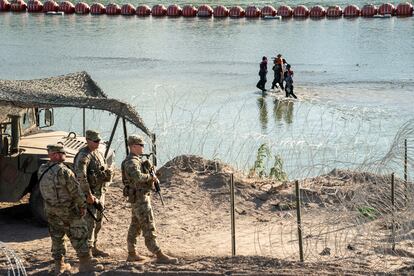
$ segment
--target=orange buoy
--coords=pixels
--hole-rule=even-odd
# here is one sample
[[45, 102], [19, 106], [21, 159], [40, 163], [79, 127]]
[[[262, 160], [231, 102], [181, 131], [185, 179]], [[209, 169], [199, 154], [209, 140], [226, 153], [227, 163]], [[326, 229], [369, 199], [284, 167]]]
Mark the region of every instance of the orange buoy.
[[214, 17], [227, 17], [229, 15], [229, 11], [228, 8], [222, 5], [218, 5], [220, 6], [216, 6], [213, 11]]
[[106, 7], [106, 14], [109, 15], [117, 15], [121, 14], [121, 8], [118, 4], [114, 3], [109, 3]]
[[316, 5], [311, 8], [309, 13], [310, 17], [315, 18], [320, 18], [325, 17], [326, 13], [326, 9], [323, 7], [319, 5]]
[[51, 0], [46, 0], [48, 1], [44, 2], [43, 7], [43, 12], [57, 12], [59, 10], [59, 6], [55, 1]]
[[94, 15], [99, 15], [104, 14], [106, 13], [106, 9], [104, 5], [100, 3], [93, 3], [91, 7], [90, 8], [90, 13]]
[[64, 1], [59, 4], [59, 11], [61, 11], [68, 14], [71, 14], [75, 12], [75, 8], [74, 4], [68, 1]]
[[78, 2], [75, 6], [75, 13], [78, 14], [88, 14], [90, 11], [90, 7], [87, 3], [83, 2]]
[[309, 15], [309, 10], [306, 6], [302, 5], [298, 5], [298, 6], [294, 8], [293, 12], [293, 16], [296, 17], [308, 17]]
[[182, 14], [185, 17], [195, 17], [197, 14], [197, 8], [193, 7], [195, 6], [190, 5], [186, 5], [183, 7]]
[[9, 2], [6, 0], [0, 0], [0, 12], [10, 11], [11, 6], [10, 2]]
[[16, 1], [12, 3], [11, 2], [10, 10], [13, 12], [26, 12], [27, 6], [27, 4], [22, 0], [18, 0]]
[[202, 17], [211, 17], [213, 14], [213, 9], [208, 5], [205, 4], [201, 5], [198, 9], [197, 16]]
[[167, 8], [167, 16], [174, 17], [181, 16], [182, 14], [182, 8], [179, 6], [175, 4], [171, 5]]
[[251, 18], [260, 17], [261, 15], [261, 11], [258, 7], [254, 6], [248, 6], [245, 11], [245, 16], [249, 18]]
[[360, 10], [358, 6], [354, 5], [350, 5], [348, 6], [344, 9], [343, 14], [346, 17], [356, 17], [360, 15]]
[[396, 10], [393, 4], [389, 3], [385, 3], [380, 6], [379, 6], [378, 10], [378, 14], [383, 15], [395, 15], [395, 12]]
[[245, 13], [244, 9], [239, 6], [234, 6], [229, 9], [229, 17], [237, 18], [242, 17], [246, 16], [245, 15]]
[[126, 15], [130, 16], [131, 15], [135, 15], [136, 11], [135, 5], [134, 7], [132, 4], [128, 3], [126, 4], [124, 4], [121, 8], [121, 13], [122, 15]]
[[372, 4], [365, 4], [361, 10], [361, 16], [366, 17], [372, 17], [378, 13], [378, 10], [376, 6]]
[[167, 13], [167, 9], [164, 5], [160, 4], [158, 4], [153, 6], [151, 12], [153, 17], [154, 16], [165, 16]]
[[139, 16], [149, 16], [151, 14], [151, 10], [149, 6], [147, 5], [141, 5], [136, 8], [136, 15]]
[[405, 2], [406, 3], [402, 3], [398, 4], [398, 5], [396, 9], [396, 15], [399, 16], [412, 16], [413, 14], [413, 5], [411, 3]]
[[30, 13], [35, 13], [42, 12], [43, 10], [43, 4], [38, 0], [30, 0], [27, 5], [27, 11]]
[[277, 11], [274, 7], [270, 5], [267, 5], [262, 8], [261, 13], [262, 17], [269, 16], [276, 16], [277, 12]]
[[284, 5], [282, 5], [278, 8], [277, 13], [277, 14], [283, 17], [291, 17], [293, 14], [293, 10], [290, 6]]
[[339, 6], [335, 5], [337, 6], [332, 6], [328, 7], [327, 11], [326, 12], [326, 16], [329, 17], [341, 17], [342, 15], [342, 10]]

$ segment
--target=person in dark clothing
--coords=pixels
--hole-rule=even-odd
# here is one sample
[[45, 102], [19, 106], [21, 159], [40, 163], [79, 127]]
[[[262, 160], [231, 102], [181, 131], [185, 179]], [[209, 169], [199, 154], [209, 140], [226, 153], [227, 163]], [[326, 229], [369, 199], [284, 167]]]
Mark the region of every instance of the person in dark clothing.
[[286, 83], [285, 85], [285, 89], [286, 97], [289, 97], [290, 95], [294, 98], [297, 99], [297, 96], [294, 94], [293, 89], [294, 88], [293, 83], [293, 77], [294, 73], [291, 69], [290, 63], [286, 65], [286, 70], [284, 74], [284, 79]]
[[265, 89], [265, 85], [267, 81], [266, 77], [267, 73], [267, 57], [265, 56], [263, 56], [262, 61], [260, 64], [260, 69], [259, 73], [260, 79], [256, 86], [258, 88], [263, 92], [268, 91]]
[[279, 53], [278, 57], [274, 58], [274, 64], [272, 68], [272, 69], [274, 72], [274, 77], [271, 88], [273, 90], [279, 85], [281, 77], [281, 65], [280, 65], [278, 60], [280, 55]]

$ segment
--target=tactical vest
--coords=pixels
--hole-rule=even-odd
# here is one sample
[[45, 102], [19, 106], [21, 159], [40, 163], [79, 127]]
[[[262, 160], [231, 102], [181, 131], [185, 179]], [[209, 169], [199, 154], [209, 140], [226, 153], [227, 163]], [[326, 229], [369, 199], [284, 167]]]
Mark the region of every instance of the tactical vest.
[[[38, 177], [40, 177], [51, 165], [52, 167], [45, 173], [40, 181], [39, 185], [40, 191], [45, 202], [46, 202], [46, 206], [57, 207], [68, 207], [72, 205], [73, 201], [69, 193], [66, 188], [65, 184], [65, 180], [62, 174], [61, 170], [69, 170], [64, 164], [60, 163], [55, 165], [52, 163], [48, 163], [43, 165], [39, 168]], [[57, 176], [60, 174], [60, 177]]]

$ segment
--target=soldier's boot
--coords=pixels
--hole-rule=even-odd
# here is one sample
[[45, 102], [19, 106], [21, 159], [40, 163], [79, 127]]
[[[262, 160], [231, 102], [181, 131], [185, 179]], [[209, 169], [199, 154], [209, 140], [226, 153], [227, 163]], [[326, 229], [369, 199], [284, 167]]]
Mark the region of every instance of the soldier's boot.
[[179, 259], [171, 257], [165, 254], [161, 251], [160, 251], [156, 254], [157, 258], [156, 263], [171, 264], [177, 264]]
[[99, 249], [95, 246], [93, 246], [91, 252], [93, 257], [109, 257], [109, 254], [108, 253], [103, 251]]
[[92, 260], [90, 253], [89, 255], [81, 256], [79, 258], [79, 272], [88, 272], [99, 271], [103, 271], [104, 269], [103, 265], [97, 263]]
[[71, 265], [69, 263], [65, 263], [64, 260], [63, 256], [61, 259], [55, 260], [55, 275], [58, 275], [64, 273], [65, 271], [69, 271], [70, 273]]
[[127, 261], [130, 262], [140, 262], [146, 260], [146, 258], [140, 255], [136, 254], [135, 250], [134, 252], [128, 252], [128, 254]]

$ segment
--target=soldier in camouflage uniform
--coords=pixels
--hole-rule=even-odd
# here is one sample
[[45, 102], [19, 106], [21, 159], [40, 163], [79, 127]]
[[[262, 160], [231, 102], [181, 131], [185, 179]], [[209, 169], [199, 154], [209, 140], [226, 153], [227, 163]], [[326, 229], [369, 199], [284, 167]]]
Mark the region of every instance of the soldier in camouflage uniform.
[[95, 202], [100, 202], [104, 207], [106, 187], [107, 183], [111, 181], [112, 175], [112, 169], [107, 166], [106, 161], [102, 153], [98, 149], [101, 138], [98, 132], [93, 130], [86, 130], [86, 136], [87, 146], [81, 148], [75, 157], [74, 162], [74, 170], [77, 178], [80, 183], [82, 191], [86, 194], [87, 198], [88, 208], [89, 210], [85, 217], [85, 219], [88, 225], [88, 243], [94, 257], [100, 256], [105, 257], [109, 256], [109, 254], [97, 248], [97, 244], [98, 234], [102, 226], [102, 220], [103, 216], [101, 212], [98, 212], [92, 204]]
[[137, 240], [137, 236], [142, 233], [144, 237], [146, 246], [150, 252], [156, 255], [158, 263], [177, 263], [178, 259], [170, 257], [162, 252], [156, 240], [154, 217], [151, 205], [150, 194], [153, 188], [154, 182], [157, 178], [154, 174], [153, 176], [142, 166], [143, 162], [141, 156], [144, 150], [144, 142], [142, 138], [134, 135], [128, 137], [128, 142], [130, 153], [122, 163], [122, 172], [123, 182], [125, 186], [124, 195], [128, 195], [128, 199], [131, 204], [132, 213], [131, 222], [128, 232], [127, 242], [128, 252], [128, 256], [127, 261], [143, 261], [145, 258], [137, 254], [135, 248]]
[[87, 226], [83, 217], [86, 212], [86, 205], [84, 193], [83, 195], [73, 173], [63, 162], [65, 159], [65, 151], [62, 145], [47, 145], [49, 161], [40, 167], [38, 172], [39, 186], [44, 202], [45, 212], [47, 216], [49, 227], [49, 231], [52, 241], [52, 255], [55, 261], [55, 273], [58, 274], [71, 269], [70, 265], [64, 262], [64, 258], [66, 253], [65, 235], [68, 236], [79, 258], [79, 272], [102, 270], [103, 266], [96, 266], [92, 263], [91, 254], [87, 242]]

